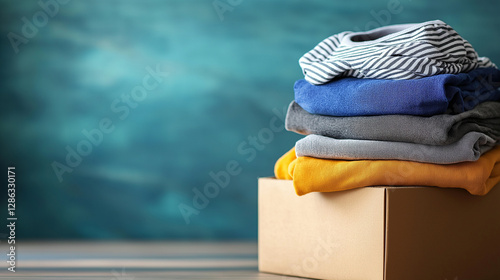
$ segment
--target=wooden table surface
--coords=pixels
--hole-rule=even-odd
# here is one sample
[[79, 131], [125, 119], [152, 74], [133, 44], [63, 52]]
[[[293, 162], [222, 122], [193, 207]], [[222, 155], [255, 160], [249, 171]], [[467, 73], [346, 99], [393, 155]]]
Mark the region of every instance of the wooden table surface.
[[[303, 279], [295, 277], [289, 277], [258, 272], [257, 265], [257, 244], [253, 242], [111, 242], [28, 242], [18, 241], [16, 245], [17, 264], [15, 273], [9, 272], [5, 261], [0, 275], [0, 279], [95, 279], [118, 280], [162, 279]], [[7, 244], [2, 242], [1, 246], [2, 255], [7, 249]]]

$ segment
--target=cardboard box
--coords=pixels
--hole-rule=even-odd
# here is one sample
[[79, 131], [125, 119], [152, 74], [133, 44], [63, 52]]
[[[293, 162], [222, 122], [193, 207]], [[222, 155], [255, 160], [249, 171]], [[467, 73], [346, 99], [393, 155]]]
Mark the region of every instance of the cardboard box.
[[461, 189], [444, 189], [432, 187], [371, 187], [331, 193], [311, 193], [300, 197], [295, 194], [292, 181], [261, 178], [259, 182], [259, 271], [321, 279], [392, 280], [463, 280], [500, 279], [500, 186], [495, 187], [487, 196], [474, 196]]

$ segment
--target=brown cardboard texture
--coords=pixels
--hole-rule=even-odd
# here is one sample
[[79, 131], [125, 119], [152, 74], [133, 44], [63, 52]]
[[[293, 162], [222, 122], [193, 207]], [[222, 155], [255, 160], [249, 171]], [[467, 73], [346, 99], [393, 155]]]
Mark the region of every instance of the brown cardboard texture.
[[269, 178], [259, 178], [259, 271], [320, 279], [407, 280], [434, 279], [438, 280], [487, 279], [500, 279], [500, 186], [495, 187], [487, 196], [474, 196], [461, 189], [444, 189], [432, 187], [371, 187], [331, 193], [311, 193], [300, 197], [295, 194], [292, 181]]

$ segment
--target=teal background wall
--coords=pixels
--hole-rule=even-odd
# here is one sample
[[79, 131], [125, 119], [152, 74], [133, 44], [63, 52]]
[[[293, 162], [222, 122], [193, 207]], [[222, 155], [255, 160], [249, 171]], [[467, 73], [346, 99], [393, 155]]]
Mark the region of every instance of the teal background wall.
[[[305, 1], [224, 0], [170, 1], [97, 1], [42, 1], [0, 1], [1, 61], [0, 127], [1, 131], [0, 165], [5, 175], [8, 166], [16, 166], [16, 195], [17, 237], [23, 239], [257, 239], [257, 177], [272, 175], [275, 160], [292, 146], [299, 136], [282, 129], [282, 111], [293, 98], [293, 82], [302, 77], [298, 62], [299, 57], [327, 36], [347, 30], [361, 31], [384, 25], [441, 19], [453, 27], [474, 46], [479, 54], [500, 63], [500, 1], [421, 0]], [[0, 198], [1, 219], [5, 220], [7, 206], [6, 175]], [[161, 72], [155, 79], [148, 79], [148, 67]], [[211, 197], [203, 199], [198, 193], [209, 187]], [[92, 135], [93, 143], [83, 134], [84, 129]], [[398, 6], [399, 13], [390, 12], [389, 6]], [[78, 149], [86, 155], [75, 156]], [[149, 88], [141, 92], [143, 82]]]

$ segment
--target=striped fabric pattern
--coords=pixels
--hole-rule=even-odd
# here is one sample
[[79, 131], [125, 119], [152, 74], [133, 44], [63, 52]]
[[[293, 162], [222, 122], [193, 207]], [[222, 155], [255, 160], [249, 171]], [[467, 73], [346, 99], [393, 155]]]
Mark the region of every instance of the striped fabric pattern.
[[453, 29], [445, 23], [439, 20], [416, 24], [409, 24], [395, 25], [378, 28], [367, 32], [355, 32], [347, 31], [328, 37], [299, 59], [299, 63], [303, 71], [306, 80], [312, 84], [323, 84], [337, 77], [373, 78], [378, 79], [415, 79], [440, 74], [454, 74], [469, 71], [479, 67], [496, 67], [487, 57], [479, 57], [474, 48]]

